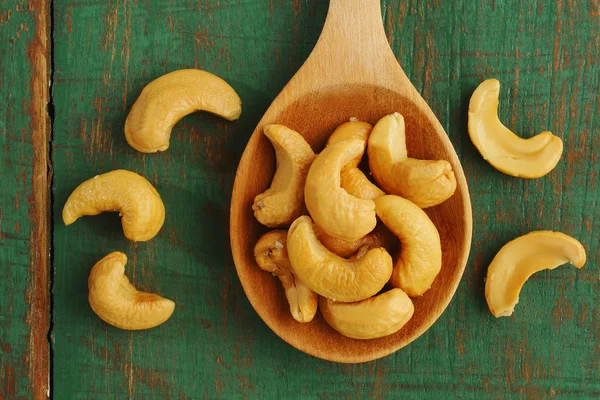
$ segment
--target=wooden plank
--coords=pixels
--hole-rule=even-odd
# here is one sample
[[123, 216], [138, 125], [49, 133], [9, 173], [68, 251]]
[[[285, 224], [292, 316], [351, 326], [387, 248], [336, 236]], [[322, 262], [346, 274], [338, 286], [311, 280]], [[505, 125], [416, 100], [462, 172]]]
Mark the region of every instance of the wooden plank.
[[0, 172], [3, 183], [0, 188], [0, 263], [3, 277], [0, 281], [0, 399], [30, 398], [43, 399], [49, 395], [49, 345], [48, 340], [50, 304], [49, 297], [49, 225], [48, 144], [50, 140], [50, 119], [48, 114], [50, 65], [49, 30], [49, 1], [38, 0], [0, 5], [0, 132]]
[[[115, 0], [104, 2], [55, 2], [55, 134], [52, 145], [54, 172], [54, 270], [54, 392], [56, 398], [209, 398], [464, 398], [597, 398], [600, 394], [600, 283], [598, 272], [600, 220], [599, 165], [600, 5], [590, 0], [468, 2], [464, 1], [382, 1], [386, 32], [400, 63], [444, 125], [461, 158], [470, 187], [474, 210], [474, 234], [471, 260], [455, 298], [443, 316], [422, 338], [392, 356], [362, 365], [337, 365], [309, 357], [287, 346], [262, 323], [245, 298], [231, 260], [227, 231], [229, 198], [237, 161], [256, 122], [274, 97], [306, 58], [317, 38], [326, 13], [326, 1], [260, 2], [234, 1], [196, 2], [185, 0], [134, 2]], [[175, 127], [168, 152], [145, 156], [128, 147], [121, 132], [128, 111], [144, 84], [173, 69], [199, 67], [222, 76], [238, 91], [245, 106], [241, 120], [230, 124], [208, 115], [191, 115]], [[526, 137], [548, 128], [565, 140], [565, 158], [547, 178], [529, 181], [507, 177], [489, 166], [470, 143], [466, 130], [468, 100], [477, 83], [490, 76], [502, 81], [500, 115], [507, 125]], [[580, 239], [588, 251], [588, 263], [581, 272], [567, 267], [535, 276], [525, 287], [515, 316], [499, 320], [492, 318], [483, 299], [483, 280], [488, 263], [504, 242], [533, 229], [559, 229]], [[163, 231], [150, 242], [133, 244], [124, 239], [116, 216], [87, 217], [66, 229], [59, 220], [66, 197], [82, 180], [118, 167], [140, 172], [156, 185], [168, 210]], [[114, 249], [128, 254], [127, 274], [138, 287], [163, 294], [178, 303], [173, 317], [161, 327], [143, 332], [126, 332], [107, 326], [94, 315], [87, 302], [86, 278], [93, 263]]]

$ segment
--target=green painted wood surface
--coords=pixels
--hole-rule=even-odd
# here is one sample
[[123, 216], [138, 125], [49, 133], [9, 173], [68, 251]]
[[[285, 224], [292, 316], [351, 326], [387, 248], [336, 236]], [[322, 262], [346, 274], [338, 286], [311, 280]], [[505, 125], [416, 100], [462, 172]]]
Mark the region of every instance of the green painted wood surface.
[[49, 50], [49, 1], [32, 1], [0, 2], [0, 182], [0, 295], [0, 399], [46, 399], [49, 383], [49, 357], [50, 347], [47, 339], [50, 317], [49, 268], [49, 228], [48, 145], [50, 138], [50, 119], [48, 114], [50, 63]]
[[[53, 0], [53, 133], [49, 156], [53, 167], [52, 298], [52, 393], [56, 399], [119, 399], [408, 398], [595, 399], [600, 397], [600, 282], [599, 261], [600, 205], [598, 150], [600, 146], [600, 3], [596, 0], [382, 1], [383, 16], [390, 44], [407, 74], [442, 122], [461, 158], [470, 187], [474, 210], [474, 235], [470, 261], [455, 298], [438, 322], [416, 342], [387, 358], [360, 365], [333, 364], [304, 355], [281, 341], [264, 325], [249, 304], [238, 281], [228, 245], [228, 208], [234, 173], [243, 148], [259, 117], [312, 50], [326, 15], [327, 1], [77, 1]], [[45, 99], [35, 95], [46, 77], [38, 56], [50, 52], [39, 44], [49, 26], [40, 26], [47, 2], [0, 4], [0, 174], [8, 184], [0, 186], [0, 266], [0, 399], [45, 397], [43, 369], [34, 371], [34, 354], [48, 355], [39, 338], [45, 339], [46, 276], [35, 267], [45, 259], [35, 243], [43, 243], [44, 215], [30, 196], [43, 193], [43, 181], [31, 171], [43, 171], [45, 115], [39, 110]], [[159, 155], [141, 155], [126, 145], [122, 131], [127, 112], [145, 83], [173, 69], [199, 67], [222, 76], [240, 93], [244, 106], [242, 118], [233, 124], [203, 113], [186, 117], [174, 130], [170, 150]], [[502, 81], [500, 115], [507, 125], [527, 137], [547, 128], [565, 141], [564, 158], [549, 176], [531, 181], [508, 177], [491, 168], [476, 151], [466, 133], [468, 99], [478, 82], [492, 76]], [[483, 297], [483, 281], [488, 263], [504, 242], [533, 229], [557, 229], [581, 239], [588, 252], [588, 264], [580, 271], [567, 267], [537, 274], [525, 286], [515, 316], [497, 320], [490, 315]], [[140, 172], [156, 185], [168, 210], [163, 231], [151, 242], [134, 244], [125, 239], [115, 214], [85, 218], [66, 228], [59, 217], [68, 194], [83, 180], [118, 167]], [[87, 277], [92, 264], [112, 249], [123, 251], [130, 257], [126, 272], [137, 287], [161, 293], [177, 302], [176, 312], [166, 324], [146, 332], [124, 332], [106, 325], [95, 316], [87, 303]]]

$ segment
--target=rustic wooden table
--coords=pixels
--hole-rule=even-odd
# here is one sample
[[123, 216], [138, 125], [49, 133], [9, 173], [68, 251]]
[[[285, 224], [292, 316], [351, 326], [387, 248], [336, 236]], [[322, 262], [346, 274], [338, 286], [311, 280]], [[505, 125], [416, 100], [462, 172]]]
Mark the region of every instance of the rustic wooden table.
[[[192, 1], [188, 0], [128, 1], [17, 0], [0, 3], [0, 335], [0, 399], [41, 398], [71, 399], [404, 398], [528, 398], [600, 398], [600, 280], [599, 276], [600, 178], [600, 4], [597, 0], [381, 1], [388, 39], [403, 68], [444, 125], [464, 165], [473, 202], [474, 232], [470, 261], [455, 298], [438, 322], [414, 344], [386, 358], [360, 365], [333, 364], [302, 354], [276, 337], [251, 308], [238, 281], [228, 245], [228, 209], [234, 173], [244, 145], [262, 113], [311, 51], [324, 21], [327, 1]], [[233, 124], [199, 112], [184, 119], [175, 129], [169, 151], [147, 156], [130, 149], [122, 136], [125, 116], [142, 87], [154, 78], [172, 70], [190, 67], [205, 69], [222, 76], [240, 93], [244, 107], [242, 118]], [[497, 172], [478, 155], [466, 132], [468, 99], [478, 82], [492, 76], [502, 81], [500, 117], [526, 138], [546, 128], [564, 139], [564, 158], [550, 175], [538, 180], [518, 180]], [[488, 312], [483, 294], [486, 267], [503, 242], [535, 228], [559, 230], [581, 239], [588, 252], [588, 264], [580, 271], [567, 267], [535, 275], [526, 286], [514, 317], [497, 320]], [[162, 233], [149, 242], [134, 244], [124, 238], [116, 215], [85, 218], [67, 229], [59, 217], [68, 194], [84, 179], [118, 167], [140, 172], [156, 185], [168, 210]], [[113, 249], [129, 254], [127, 273], [138, 287], [160, 292], [178, 303], [172, 319], [158, 328], [141, 332], [126, 332], [108, 326], [93, 314], [87, 302], [87, 277], [93, 263]]]

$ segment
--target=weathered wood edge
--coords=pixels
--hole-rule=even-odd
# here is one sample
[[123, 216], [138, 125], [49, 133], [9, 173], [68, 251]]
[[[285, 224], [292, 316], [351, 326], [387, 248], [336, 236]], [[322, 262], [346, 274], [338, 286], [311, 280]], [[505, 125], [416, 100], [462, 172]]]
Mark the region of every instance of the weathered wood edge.
[[28, 340], [27, 371], [30, 389], [34, 399], [47, 399], [50, 394], [49, 380], [50, 368], [50, 348], [48, 337], [50, 326], [50, 273], [49, 269], [50, 261], [50, 173], [49, 144], [51, 137], [51, 123], [48, 107], [50, 100], [50, 70], [51, 64], [50, 43], [50, 0], [31, 0], [28, 5], [35, 23], [35, 34], [27, 46], [27, 57], [31, 67], [29, 105], [28, 112], [31, 122], [33, 159], [32, 172], [32, 187], [28, 200], [28, 210], [30, 222], [32, 227], [30, 232], [29, 279], [27, 285], [26, 298], [29, 308], [27, 312], [26, 321], [29, 327]]

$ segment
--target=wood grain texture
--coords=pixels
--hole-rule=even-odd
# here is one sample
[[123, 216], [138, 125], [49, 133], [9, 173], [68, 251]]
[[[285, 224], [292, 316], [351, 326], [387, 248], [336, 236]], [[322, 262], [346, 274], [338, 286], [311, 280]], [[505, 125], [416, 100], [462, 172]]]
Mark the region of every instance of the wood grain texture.
[[46, 398], [49, 388], [49, 347], [48, 339], [50, 306], [49, 279], [49, 227], [48, 144], [50, 140], [50, 118], [48, 114], [50, 65], [49, 30], [49, 1], [27, 1], [0, 5], [0, 173], [3, 183], [0, 189], [0, 268], [2, 275], [0, 282], [0, 399]]
[[[308, 56], [320, 32], [327, 7], [326, 1], [133, 1], [114, 0], [103, 2], [55, 1], [54, 8], [55, 42], [54, 73], [55, 133], [52, 145], [54, 208], [54, 393], [56, 398], [224, 399], [301, 398], [409, 398], [596, 399], [600, 394], [600, 282], [598, 273], [600, 218], [598, 179], [600, 54], [600, 8], [596, 0], [525, 1], [382, 1], [387, 38], [407, 75], [436, 114], [461, 158], [473, 200], [474, 232], [470, 261], [453, 302], [434, 326], [409, 346], [379, 361], [356, 365], [341, 365], [315, 359], [290, 347], [267, 328], [247, 301], [233, 267], [228, 238], [228, 208], [235, 169], [252, 130], [272, 100]], [[187, 67], [203, 68], [224, 78], [239, 92], [244, 107], [241, 120], [232, 124], [206, 114], [190, 115], [175, 127], [168, 152], [144, 156], [126, 145], [122, 128], [130, 106], [146, 83], [168, 71]], [[468, 100], [479, 81], [494, 76], [502, 82], [500, 116], [508, 127], [527, 137], [547, 128], [566, 142], [564, 158], [550, 175], [530, 182], [502, 175], [486, 163], [471, 144], [466, 129]], [[159, 189], [168, 211], [163, 231], [151, 242], [134, 244], [124, 238], [116, 216], [87, 217], [66, 229], [57, 218], [69, 193], [83, 180], [114, 168], [128, 168], [143, 174]], [[525, 287], [514, 316], [496, 321], [489, 313], [483, 295], [485, 269], [498, 249], [508, 240], [533, 229], [558, 229], [581, 240], [588, 252], [588, 264], [580, 271], [568, 268], [536, 274]], [[163, 326], [144, 332], [126, 332], [107, 326], [92, 313], [87, 302], [86, 278], [93, 263], [112, 250], [124, 251], [130, 259], [126, 271], [137, 288], [159, 292], [178, 303], [173, 317]], [[24, 283], [14, 283], [28, 264], [20, 254], [2, 293], [24, 294]], [[18, 317], [11, 324], [12, 343], [17, 343], [28, 329]], [[3, 226], [14, 226], [12, 210], [3, 205]]]

